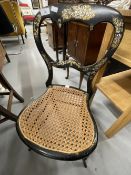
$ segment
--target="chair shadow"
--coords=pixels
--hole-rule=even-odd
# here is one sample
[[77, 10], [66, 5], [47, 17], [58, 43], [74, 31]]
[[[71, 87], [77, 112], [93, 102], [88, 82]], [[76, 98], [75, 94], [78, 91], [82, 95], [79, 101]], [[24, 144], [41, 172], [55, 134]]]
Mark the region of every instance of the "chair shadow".
[[16, 133], [17, 132], [14, 132], [10, 140], [9, 144], [8, 149], [5, 156], [4, 166], [2, 169], [2, 170], [1, 174], [4, 175], [10, 174], [11, 175], [21, 175], [25, 174], [32, 175], [40, 175], [44, 173], [44, 174], [49, 175], [47, 174], [53, 175], [57, 175], [57, 167], [55, 161], [52, 164], [52, 161], [44, 157], [37, 154], [32, 151], [30, 152], [28, 151], [28, 147], [23, 144], [20, 140]]

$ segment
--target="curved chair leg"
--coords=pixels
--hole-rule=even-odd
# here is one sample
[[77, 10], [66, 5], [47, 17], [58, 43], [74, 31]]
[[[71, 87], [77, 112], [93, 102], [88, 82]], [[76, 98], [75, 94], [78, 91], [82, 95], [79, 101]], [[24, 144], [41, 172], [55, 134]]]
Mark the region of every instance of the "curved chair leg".
[[27, 40], [27, 31], [25, 29], [25, 37]]
[[55, 46], [56, 48], [55, 47], [56, 53], [56, 60], [59, 61], [59, 57], [58, 48], [58, 31], [56, 29], [55, 34], [55, 39], [56, 43]]
[[81, 87], [84, 75], [81, 71], [80, 73], [80, 77], [79, 88], [80, 90]]
[[49, 76], [48, 75], [48, 80], [46, 82], [46, 87], [50, 86], [52, 83], [53, 75], [53, 71], [52, 66], [50, 69], [48, 65], [47, 65]]
[[17, 120], [17, 116], [3, 107], [3, 106], [0, 105], [0, 114], [6, 118], [0, 120], [0, 123], [3, 123], [4, 121], [9, 119], [16, 122]]
[[5, 56], [7, 60], [9, 63], [11, 62], [7, 53], [6, 54]]
[[2, 73], [1, 71], [0, 73], [0, 78], [1, 82], [3, 85], [3, 87], [4, 85], [6, 89], [7, 88], [10, 92], [12, 90], [13, 91], [13, 95], [21, 102], [24, 102], [24, 100], [14, 89], [9, 83], [6, 79]]
[[69, 77], [69, 67], [67, 67], [67, 76], [64, 78], [68, 79]]
[[84, 158], [82, 159], [84, 167], [87, 168], [87, 163], [86, 162], [87, 158]]
[[28, 147], [28, 151], [31, 151], [33, 149], [29, 148]]
[[[69, 58], [66, 54], [66, 50], [65, 52], [65, 56], [63, 57], [64, 59], [63, 58], [64, 61], [69, 59]], [[69, 77], [69, 67], [67, 67], [67, 76], [64, 78], [68, 79]], [[64, 51], [63, 50], [63, 52], [64, 52]]]
[[21, 36], [23, 44], [25, 44], [24, 39], [22, 34]]

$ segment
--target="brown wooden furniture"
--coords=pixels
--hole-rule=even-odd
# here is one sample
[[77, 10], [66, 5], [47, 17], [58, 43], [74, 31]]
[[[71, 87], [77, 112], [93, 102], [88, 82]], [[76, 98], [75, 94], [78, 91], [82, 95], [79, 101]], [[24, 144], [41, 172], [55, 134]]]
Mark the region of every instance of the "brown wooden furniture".
[[114, 122], [110, 128], [106, 130], [105, 134], [107, 137], [111, 137], [115, 134], [130, 121], [131, 121], [131, 70], [127, 70], [129, 71], [126, 71], [115, 74], [105, 77], [103, 77], [101, 81], [97, 84], [97, 88], [108, 98], [109, 98], [114, 105], [122, 112], [121, 116]]
[[6, 56], [7, 53], [6, 52], [4, 49], [4, 48], [0, 42], [0, 84], [7, 90], [3, 92], [0, 92], [0, 95], [8, 95], [9, 97], [8, 103], [7, 105], [7, 109], [6, 109], [2, 106], [0, 104], [0, 115], [4, 116], [6, 118], [1, 118], [0, 121], [0, 123], [2, 123], [9, 119], [13, 120], [14, 121], [16, 117], [15, 114], [11, 113], [11, 108], [13, 96], [17, 98], [20, 102], [24, 102], [24, 100], [14, 89], [9, 83], [5, 77], [2, 72], [2, 69], [4, 64], [4, 60]]
[[[114, 105], [122, 112], [121, 116], [114, 122], [110, 128], [106, 130], [105, 134], [107, 137], [111, 137], [115, 134], [130, 121], [131, 121], [131, 69], [126, 71], [125, 71], [115, 74], [102, 78], [102, 80], [97, 84], [97, 88], [108, 98], [109, 98]], [[125, 22], [125, 29], [122, 41], [121, 42], [121, 43], [113, 56], [113, 58], [126, 65], [131, 68], [131, 10], [121, 10], [120, 12], [123, 14]]]
[[[68, 44], [69, 54], [77, 59], [78, 59], [82, 60], [81, 64], [83, 61], [84, 58], [85, 60], [85, 53], [88, 37], [87, 39], [88, 34], [86, 33], [88, 33], [86, 29], [85, 25], [76, 24], [72, 23], [73, 24], [69, 26], [69, 32], [71, 28], [72, 28], [72, 32], [70, 33], [69, 34], [68, 40]], [[49, 20], [47, 20], [47, 26], [48, 36], [49, 46], [53, 48], [56, 52], [56, 56], [58, 60], [58, 51], [59, 49], [63, 49], [63, 59], [65, 59], [65, 51], [67, 49], [63, 47], [67, 47], [64, 44], [63, 34], [64, 32], [64, 28], [60, 29], [57, 28], [55, 24], [51, 24], [53, 23]], [[89, 0], [83, 0], [85, 1], [79, 0], [49, 0], [48, 3], [48, 5], [52, 5], [60, 3], [70, 3], [68, 4], [76, 3], [76, 4], [84, 2], [82, 3], [99, 3], [99, 0], [94, 0], [94, 2]], [[83, 76], [84, 75], [80, 74], [80, 87], [82, 82]], [[83, 32], [85, 33], [81, 36], [84, 36], [85, 34], [85, 39], [80, 37], [82, 31]], [[77, 52], [76, 54], [75, 48], [72, 47], [76, 47], [78, 46]], [[77, 39], [77, 31], [78, 33], [79, 39]], [[67, 77], [68, 79], [69, 73], [69, 69], [67, 73], [68, 74]], [[83, 49], [82, 44], [86, 44], [85, 45]], [[74, 33], [75, 33], [75, 35], [71, 35]], [[83, 53], [82, 51], [84, 50], [85, 52]], [[98, 53], [93, 52], [96, 54]], [[84, 43], [82, 42], [85, 41]], [[76, 44], [75, 42], [76, 40]], [[79, 41], [79, 45], [78, 43]], [[81, 54], [82, 52], [82, 56]], [[85, 65], [87, 65], [86, 63]], [[101, 2], [102, 4], [102, 1]], [[90, 56], [90, 53], [89, 54]], [[84, 62], [85, 64], [85, 61]]]
[[71, 22], [73, 23], [69, 23], [68, 28], [68, 45], [67, 43], [68, 54], [72, 57], [77, 60], [83, 65], [87, 65], [91, 64], [97, 59], [102, 41], [105, 30], [106, 25], [105, 23], [101, 24], [99, 24], [92, 29], [91, 29], [83, 24], [77, 23]]
[[[63, 48], [63, 29], [64, 28], [60, 29], [55, 25], [57, 24], [53, 24], [51, 20], [46, 20], [47, 25], [48, 37], [48, 42], [50, 47], [54, 49], [54, 50]], [[59, 45], [56, 44], [57, 42], [58, 44]]]
[[63, 26], [60, 30], [58, 27], [55, 23], [51, 23], [53, 22], [49, 19], [47, 19], [46, 22], [47, 26], [48, 40], [49, 46], [55, 50], [56, 52], [56, 56], [58, 60], [58, 50], [63, 48], [64, 46], [64, 41], [63, 37], [64, 33], [64, 29]]
[[[91, 64], [95, 61], [97, 60], [101, 47], [106, 26], [106, 23], [103, 23], [99, 24], [93, 28], [89, 28], [83, 24], [79, 23], [75, 23], [73, 22], [68, 24], [68, 30], [67, 49], [68, 57], [72, 57], [78, 61], [83, 65], [85, 66]], [[83, 78], [83, 73], [80, 73], [80, 80], [79, 87], [80, 89], [81, 85]], [[67, 72], [67, 79], [69, 75], [69, 72]]]
[[59, 3], [58, 2], [58, 0], [48, 0], [48, 5], [51, 5]]

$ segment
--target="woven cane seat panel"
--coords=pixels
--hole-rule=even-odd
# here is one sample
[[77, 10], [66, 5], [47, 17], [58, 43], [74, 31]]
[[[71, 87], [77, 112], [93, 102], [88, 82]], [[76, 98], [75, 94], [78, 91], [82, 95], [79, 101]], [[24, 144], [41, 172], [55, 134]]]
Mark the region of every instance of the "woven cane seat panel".
[[40, 97], [36, 100], [23, 111], [19, 117], [18, 123], [20, 131], [25, 138], [30, 141], [43, 148], [59, 152], [66, 153], [77, 153], [85, 150], [92, 146], [94, 141], [94, 125], [87, 109], [87, 105], [86, 100], [87, 96], [84, 92], [77, 90], [73, 88], [67, 88], [63, 86], [53, 86], [47, 90], [45, 94]]

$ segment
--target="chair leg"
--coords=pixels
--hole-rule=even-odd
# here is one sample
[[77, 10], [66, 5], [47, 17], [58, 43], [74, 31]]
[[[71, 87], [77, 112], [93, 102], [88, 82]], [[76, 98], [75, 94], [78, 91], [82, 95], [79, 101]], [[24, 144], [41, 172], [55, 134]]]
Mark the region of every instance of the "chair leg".
[[10, 91], [12, 90], [13, 92], [14, 97], [16, 97], [20, 102], [24, 102], [24, 100], [14, 89], [9, 83], [6, 79], [2, 73], [1, 71], [0, 74], [0, 80], [3, 86], [6, 88]]
[[24, 39], [22, 34], [21, 36], [23, 44], [25, 44]]
[[53, 75], [53, 71], [52, 67], [47, 64], [48, 72], [48, 80], [46, 82], [46, 87], [50, 86], [52, 83]]
[[6, 50], [2, 42], [0, 41], [1, 44], [5, 52], [5, 56], [8, 62], [11, 62], [7, 53], [6, 54]]
[[17, 120], [17, 116], [3, 107], [3, 106], [0, 105], [0, 114], [6, 118], [0, 120], [0, 123], [2, 123], [7, 120], [8, 120], [8, 119], [16, 122]]
[[56, 41], [55, 45], [56, 49], [55, 47], [56, 51], [56, 60], [59, 61], [58, 46], [58, 33], [56, 29], [55, 36], [55, 43]]
[[69, 77], [69, 67], [67, 67], [67, 76], [64, 78], [68, 79]]
[[84, 75], [81, 71], [80, 74], [80, 78], [79, 87], [80, 90], [81, 86], [83, 79]]
[[87, 168], [87, 163], [86, 162], [87, 158], [84, 158], [82, 159], [84, 167]]
[[112, 125], [105, 133], [105, 135], [109, 138], [113, 136], [115, 134], [121, 129], [129, 122], [131, 121], [131, 106], [129, 106], [125, 112], [115, 121]]
[[33, 149], [29, 148], [28, 147], [28, 151], [31, 151]]
[[25, 29], [25, 37], [27, 40], [27, 31]]
[[6, 60], [10, 63], [11, 62], [7, 53], [6, 52], [5, 58], [6, 56]]

